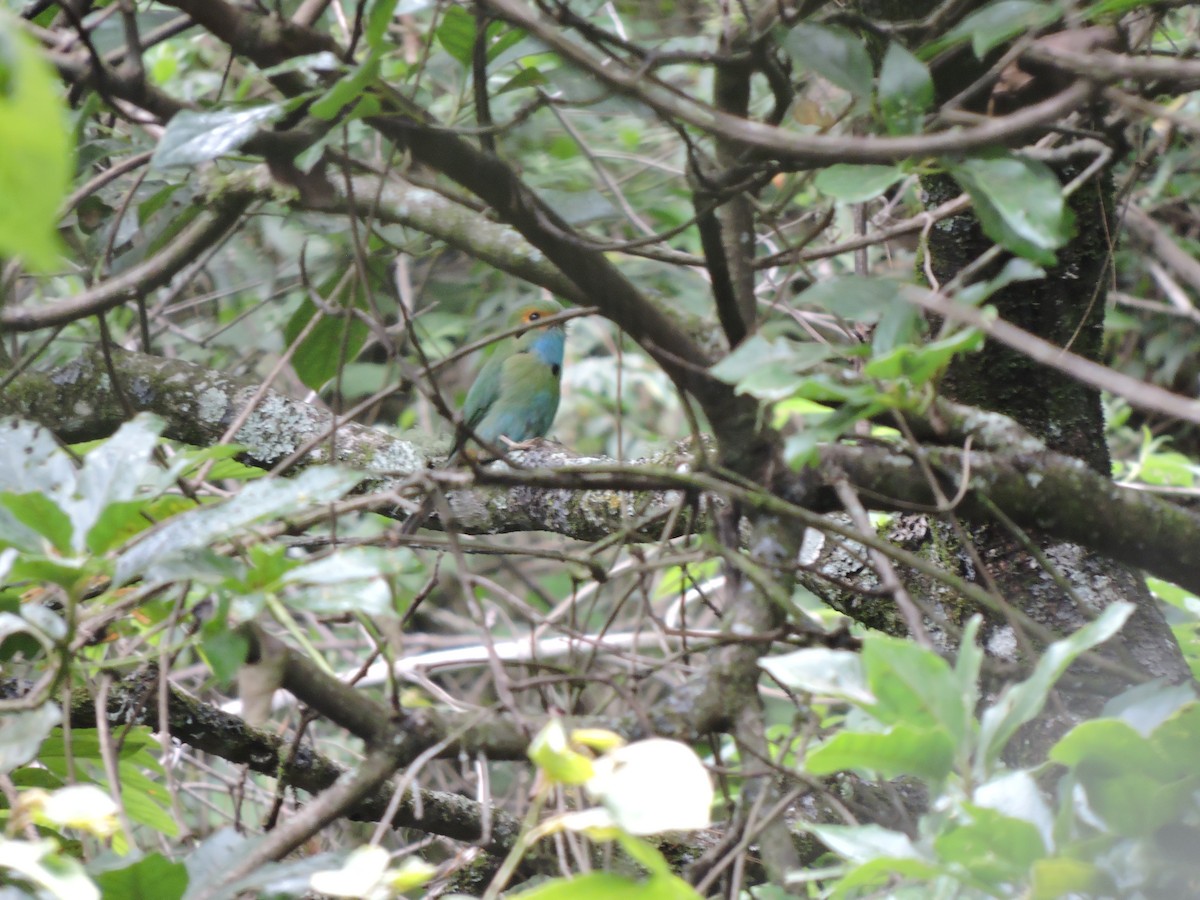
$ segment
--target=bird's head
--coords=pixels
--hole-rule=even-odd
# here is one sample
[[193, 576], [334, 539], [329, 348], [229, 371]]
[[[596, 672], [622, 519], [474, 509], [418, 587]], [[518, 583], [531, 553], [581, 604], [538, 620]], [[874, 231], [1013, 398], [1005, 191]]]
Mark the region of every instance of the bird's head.
[[565, 322], [561, 321], [545, 325], [540, 324], [542, 320], [549, 319], [563, 311], [562, 306], [555, 301], [546, 299], [528, 302], [515, 309], [509, 322], [513, 326], [524, 326], [528, 328], [515, 338], [515, 348], [517, 352], [533, 352], [554, 368], [561, 368], [566, 331]]
[[[528, 326], [531, 330], [543, 327], [565, 329], [565, 322], [559, 322], [546, 326], [539, 325], [540, 321], [554, 316], [563, 312], [563, 307], [554, 300], [545, 299], [524, 303], [512, 313], [510, 325], [515, 326]], [[527, 334], [530, 332], [526, 331], [521, 334]]]

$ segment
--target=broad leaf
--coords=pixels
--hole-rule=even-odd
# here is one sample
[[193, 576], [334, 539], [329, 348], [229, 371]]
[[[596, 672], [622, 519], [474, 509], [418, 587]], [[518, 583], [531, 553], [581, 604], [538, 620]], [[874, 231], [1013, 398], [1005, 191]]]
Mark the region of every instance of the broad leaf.
[[869, 707], [877, 701], [867, 686], [861, 658], [858, 653], [824, 648], [806, 648], [789, 654], [764, 658], [759, 663], [779, 683], [792, 690], [841, 699], [859, 706]]
[[1085, 625], [1068, 637], [1052, 644], [1043, 652], [1031, 676], [1023, 682], [1009, 686], [993, 706], [989, 707], [982, 716], [980, 730], [980, 749], [977, 755], [976, 776], [980, 781], [986, 779], [1009, 740], [1023, 724], [1031, 720], [1040, 712], [1053, 685], [1072, 662], [1085, 652], [1112, 637], [1122, 626], [1133, 610], [1133, 605], [1126, 602], [1117, 602], [1109, 605], [1099, 617]]
[[58, 703], [46, 702], [40, 706], [29, 710], [9, 712], [0, 718], [0, 774], [5, 774], [35, 758], [43, 741], [61, 720], [61, 711]]
[[119, 869], [110, 869], [94, 876], [96, 884], [100, 889], [103, 900], [181, 900], [189, 885], [185, 864], [167, 860], [162, 854], [153, 853]]
[[823, 193], [845, 203], [857, 203], [872, 199], [882, 194], [894, 184], [906, 176], [904, 171], [897, 166], [836, 164], [823, 169], [814, 177], [814, 185]]
[[72, 142], [67, 125], [67, 112], [55, 77], [25, 33], [19, 22], [6, 11], [0, 11], [0, 198], [0, 256], [20, 256], [37, 270], [48, 271], [58, 263], [61, 247], [56, 230], [60, 206], [66, 194], [73, 172]]
[[1063, 14], [1057, 3], [1040, 0], [997, 0], [963, 19], [959, 24], [945, 34], [942, 40], [948, 45], [969, 39], [976, 57], [981, 58], [995, 47], [1025, 32], [1041, 28], [1054, 22]]
[[[113, 436], [88, 452], [77, 476], [74, 496], [66, 507], [72, 521], [74, 549], [78, 554], [89, 548], [94, 552], [102, 552], [107, 549], [103, 540], [94, 542], [93, 529], [98, 535], [115, 533], [118, 522], [104, 522], [105, 515], [111, 508], [133, 499], [141, 483], [149, 480], [148, 463], [164, 424], [158, 417], [142, 414], [121, 426]], [[126, 519], [137, 511], [136, 503], [132, 508], [119, 508], [111, 510], [113, 519]]]
[[773, 340], [757, 334], [746, 339], [727, 356], [709, 370], [714, 377], [736, 386], [739, 393], [744, 393], [768, 400], [775, 400], [792, 396], [804, 380], [803, 374], [833, 356], [835, 351], [827, 345], [814, 342], [796, 342], [782, 338]]
[[256, 133], [260, 127], [272, 122], [283, 113], [283, 104], [268, 104], [248, 108], [205, 111], [182, 110], [171, 119], [158, 144], [151, 159], [151, 166], [160, 169], [176, 166], [192, 166], [218, 158], [240, 147]]
[[1074, 233], [1074, 217], [1063, 197], [1060, 183], [1052, 170], [1042, 162], [1000, 151], [991, 151], [947, 164], [947, 170], [972, 198], [974, 208], [985, 234], [1005, 249], [1041, 264], [1052, 264], [1056, 261], [1055, 250], [1065, 244]]
[[935, 100], [933, 82], [928, 67], [899, 43], [891, 42], [884, 57], [879, 76], [878, 99], [881, 117], [889, 133], [896, 134], [919, 133], [922, 129], [924, 114]]
[[293, 479], [266, 479], [250, 483], [235, 497], [227, 502], [182, 513], [149, 533], [118, 559], [115, 576], [117, 583], [124, 583], [138, 574], [150, 575], [158, 561], [205, 548], [215, 541], [233, 535], [249, 526], [265, 519], [286, 516], [339, 498], [362, 479], [362, 474], [325, 466], [308, 470]]
[[876, 278], [854, 275], [848, 275], [821, 281], [799, 294], [794, 301], [797, 305], [810, 305], [820, 307], [848, 321], [866, 323], [874, 323], [897, 304], [907, 304], [901, 292], [902, 283], [885, 278]]
[[965, 807], [971, 821], [945, 831], [934, 840], [934, 848], [942, 861], [961, 867], [980, 880], [996, 884], [1019, 881], [1024, 877], [1032, 863], [1046, 855], [1046, 848], [1038, 829], [1028, 822], [1007, 816], [994, 810], [969, 806]]
[[857, 99], [864, 99], [870, 96], [873, 72], [869, 55], [862, 41], [851, 32], [842, 28], [803, 24], [790, 30], [782, 44], [802, 70], [810, 70], [845, 90]]
[[955, 741], [943, 727], [928, 728], [900, 723], [884, 733], [841, 731], [824, 744], [808, 753], [804, 765], [807, 771], [820, 775], [846, 770], [865, 771], [889, 778], [909, 775], [936, 782], [943, 780], [952, 771], [956, 749]]
[[937, 654], [910, 641], [882, 635], [871, 635], [864, 643], [862, 655], [868, 688], [877, 699], [877, 703], [867, 711], [886, 724], [901, 724], [920, 727], [941, 726], [957, 741], [963, 740], [967, 732], [967, 723], [974, 711], [964, 707], [957, 683], [947, 662]]
[[804, 827], [833, 852], [854, 863], [864, 863], [880, 857], [921, 860], [922, 855], [905, 834], [876, 825], [857, 825], [853, 826], [808, 824]]

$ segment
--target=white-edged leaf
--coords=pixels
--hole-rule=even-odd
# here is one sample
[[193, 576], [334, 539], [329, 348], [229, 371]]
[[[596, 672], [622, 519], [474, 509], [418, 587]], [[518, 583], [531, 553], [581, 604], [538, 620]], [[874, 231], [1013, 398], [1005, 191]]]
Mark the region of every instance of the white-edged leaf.
[[61, 709], [57, 703], [47, 702], [33, 709], [10, 712], [0, 717], [0, 773], [5, 774], [35, 758], [43, 741], [61, 721]]
[[792, 690], [841, 699], [859, 706], [870, 707], [877, 701], [867, 686], [861, 658], [858, 653], [815, 647], [802, 649], [789, 654], [760, 659], [760, 666], [779, 682]]
[[150, 167], [160, 169], [175, 166], [191, 166], [218, 158], [240, 147], [256, 133], [259, 127], [274, 121], [284, 110], [283, 104], [268, 104], [248, 108], [207, 111], [182, 110], [171, 118], [151, 158]]
[[147, 475], [147, 463], [165, 424], [159, 417], [141, 413], [134, 419], [121, 425], [113, 436], [88, 452], [76, 477], [76, 489], [72, 498], [63, 504], [73, 526], [73, 546], [76, 552], [85, 552], [88, 534], [109, 506], [132, 499]]
[[363, 474], [328, 466], [311, 468], [292, 479], [264, 479], [250, 483], [234, 498], [226, 502], [181, 513], [147, 534], [118, 559], [115, 575], [116, 583], [124, 583], [139, 574], [150, 576], [157, 561], [206, 547], [214, 541], [230, 536], [262, 520], [286, 516], [339, 498], [362, 480]]

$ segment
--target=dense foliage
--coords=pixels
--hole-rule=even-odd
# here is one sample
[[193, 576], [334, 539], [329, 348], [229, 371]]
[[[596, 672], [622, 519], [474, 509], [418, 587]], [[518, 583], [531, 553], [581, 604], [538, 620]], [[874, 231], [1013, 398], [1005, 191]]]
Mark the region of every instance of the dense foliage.
[[[1200, 890], [1200, 702], [1200, 534], [1195, 347], [1200, 326], [1196, 157], [1199, 14], [1190, 4], [1125, 0], [762, 3], [511, 0], [29, 0], [0, 7], [0, 817], [0, 897], [470, 896], [531, 898], [1188, 896]], [[548, 440], [461, 454], [463, 397], [518, 302], [552, 294], [569, 308], [562, 404]]]

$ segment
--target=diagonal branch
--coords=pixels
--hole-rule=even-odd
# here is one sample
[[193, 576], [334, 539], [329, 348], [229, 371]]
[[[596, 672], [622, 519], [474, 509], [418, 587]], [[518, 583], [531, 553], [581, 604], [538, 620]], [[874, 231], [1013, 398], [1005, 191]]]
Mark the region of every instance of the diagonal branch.
[[242, 215], [250, 201], [249, 197], [227, 195], [213, 214], [202, 213], [165, 248], [145, 261], [110, 278], [91, 289], [55, 304], [36, 308], [10, 308], [0, 311], [0, 329], [23, 332], [64, 325], [74, 321], [104, 312], [166, 284], [185, 267], [238, 226]]

